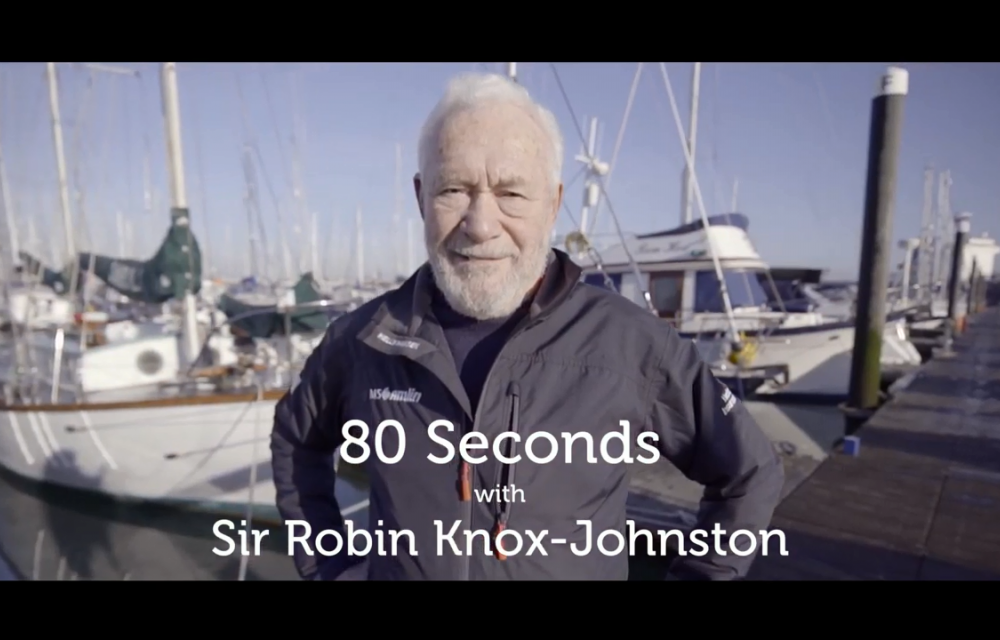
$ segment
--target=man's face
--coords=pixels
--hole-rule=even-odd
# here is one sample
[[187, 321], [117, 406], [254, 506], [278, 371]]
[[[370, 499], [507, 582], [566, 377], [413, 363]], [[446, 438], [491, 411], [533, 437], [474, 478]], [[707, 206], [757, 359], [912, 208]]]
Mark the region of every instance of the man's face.
[[453, 113], [439, 130], [428, 173], [415, 179], [418, 200], [425, 223], [425, 243], [436, 282], [451, 307], [464, 315], [480, 319], [499, 318], [514, 312], [543, 274], [550, 249], [549, 239], [562, 198], [562, 185], [552, 183], [552, 146], [543, 129], [523, 107], [506, 104], [491, 104]]

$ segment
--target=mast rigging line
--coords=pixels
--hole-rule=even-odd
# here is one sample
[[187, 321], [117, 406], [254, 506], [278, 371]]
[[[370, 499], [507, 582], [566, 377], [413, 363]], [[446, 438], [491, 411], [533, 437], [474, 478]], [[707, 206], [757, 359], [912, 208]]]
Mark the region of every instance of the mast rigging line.
[[[642, 283], [642, 278], [633, 256], [625, 241], [625, 237], [612, 203], [608, 195], [603, 176], [596, 175], [596, 182], [604, 199], [605, 199], [617, 233], [621, 241], [622, 248], [638, 282]], [[583, 132], [578, 118], [569, 98], [555, 63], [549, 63], [561, 94], [566, 105], [581, 143], [586, 147], [587, 139]], [[653, 313], [657, 313], [648, 289], [640, 284], [647, 308]]]
[[[267, 190], [275, 209], [275, 213], [278, 223], [278, 231], [283, 257], [282, 264], [284, 265], [290, 261], [291, 256], [287, 237], [285, 233], [286, 225], [279, 199], [272, 183], [254, 134], [250, 125], [241, 83], [238, 74], [234, 72], [244, 123], [244, 132], [245, 144], [254, 154]], [[263, 235], [263, 222], [258, 214], [258, 225]], [[294, 277], [294, 273], [285, 273], [286, 277]], [[265, 250], [265, 256], [269, 255]]]
[[[639, 62], [637, 66], [630, 90], [621, 124], [616, 139], [609, 165], [609, 170], [605, 182], [606, 187], [609, 189], [623, 141], [627, 125], [634, 103], [644, 65], [644, 63]], [[590, 226], [596, 230], [597, 226], [597, 221], [601, 211], [601, 206], [605, 198], [600, 198], [595, 206], [593, 220]]]
[[730, 298], [724, 275], [710, 230], [702, 194], [694, 166], [694, 159], [685, 141], [684, 130], [668, 73], [665, 63], [661, 62], [659, 66], [668, 95], [678, 133], [681, 141], [693, 193], [695, 196], [712, 258], [722, 297], [726, 314], [730, 324], [731, 340], [734, 346], [742, 347], [736, 325]]
[[289, 165], [286, 159], [284, 143], [279, 129], [278, 122], [274, 108], [267, 80], [262, 67], [258, 67], [258, 71], [264, 91], [266, 104], [278, 148], [279, 159], [283, 168], [283, 173], [289, 188], [294, 189], [293, 179], [289, 172]]

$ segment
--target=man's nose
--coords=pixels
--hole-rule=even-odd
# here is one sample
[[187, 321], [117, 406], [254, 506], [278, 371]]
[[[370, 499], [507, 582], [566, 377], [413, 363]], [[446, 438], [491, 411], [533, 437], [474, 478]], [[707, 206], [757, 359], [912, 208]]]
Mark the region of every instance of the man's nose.
[[495, 197], [490, 193], [479, 193], [474, 195], [462, 223], [462, 228], [464, 232], [473, 242], [480, 243], [486, 242], [500, 236], [502, 231], [499, 218], [501, 213]]

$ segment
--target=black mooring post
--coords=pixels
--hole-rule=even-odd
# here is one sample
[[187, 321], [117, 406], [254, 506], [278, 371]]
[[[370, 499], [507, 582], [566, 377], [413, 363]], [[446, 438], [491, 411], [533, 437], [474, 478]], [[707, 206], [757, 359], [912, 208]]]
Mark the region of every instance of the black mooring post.
[[948, 287], [948, 306], [947, 319], [954, 324], [958, 321], [957, 310], [958, 294], [961, 286], [964, 247], [970, 230], [971, 213], [960, 213], [956, 218], [956, 233], [952, 251], [952, 261]]
[[981, 274], [978, 285], [976, 297], [977, 303], [976, 310], [977, 308], [977, 313], [984, 311], [987, 306], [987, 293], [990, 281], [985, 274]]
[[967, 318], [975, 313], [976, 313], [975, 304], [976, 306], [976, 290], [978, 285], [979, 275], [978, 262], [974, 259], [973, 259], [967, 291], [967, 298], [965, 315]]
[[845, 409], [847, 435], [853, 433], [878, 406], [880, 393], [882, 336], [884, 331], [892, 225], [898, 160], [905, 98], [908, 92], [908, 71], [891, 66], [882, 78], [880, 90], [872, 103], [864, 219], [849, 397]]
[[951, 251], [951, 266], [949, 276], [947, 292], [948, 296], [948, 306], [944, 326], [943, 346], [935, 352], [935, 357], [944, 358], [949, 358], [955, 355], [953, 348], [954, 337], [960, 332], [959, 321], [957, 314], [957, 303], [958, 291], [961, 280], [961, 268], [963, 264], [963, 253], [965, 242], [969, 232], [971, 213], [961, 213], [955, 218], [956, 232]]

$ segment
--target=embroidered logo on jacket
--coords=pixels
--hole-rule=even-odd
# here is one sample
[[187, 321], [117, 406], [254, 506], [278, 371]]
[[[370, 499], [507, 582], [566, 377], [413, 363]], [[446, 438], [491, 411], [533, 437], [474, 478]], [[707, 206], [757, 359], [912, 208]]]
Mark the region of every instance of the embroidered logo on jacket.
[[369, 396], [371, 400], [414, 403], [419, 402], [421, 397], [421, 393], [411, 388], [407, 390], [391, 390], [387, 388], [381, 389], [370, 389]]
[[723, 415], [728, 415], [736, 405], [737, 399], [729, 388], [726, 387], [722, 395], [722, 400], [723, 404], [722, 411]]
[[399, 339], [391, 337], [384, 333], [380, 332], [377, 336], [377, 339], [387, 345], [394, 347], [399, 347], [414, 350], [418, 349], [420, 345], [417, 341]]

